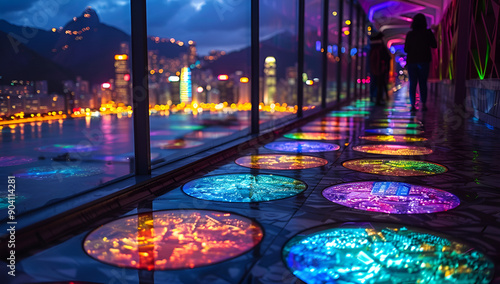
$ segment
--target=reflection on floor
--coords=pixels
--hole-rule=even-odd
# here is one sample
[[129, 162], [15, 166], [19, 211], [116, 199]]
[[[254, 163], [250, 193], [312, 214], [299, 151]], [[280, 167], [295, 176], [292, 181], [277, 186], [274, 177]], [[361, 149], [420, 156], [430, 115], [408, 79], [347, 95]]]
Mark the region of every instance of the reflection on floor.
[[[449, 119], [450, 113], [432, 108], [426, 113], [409, 113], [406, 90], [402, 89], [388, 107], [371, 108], [366, 100], [360, 100], [340, 111], [333, 112], [303, 128], [242, 152], [238, 156], [213, 165], [209, 171], [190, 177], [185, 184], [149, 202], [143, 202], [134, 210], [103, 226], [91, 228], [83, 233], [17, 262], [16, 277], [10, 277], [7, 283], [66, 283], [70, 281], [100, 283], [303, 283], [472, 283], [500, 283], [500, 192], [498, 188], [500, 165], [499, 131], [489, 129], [482, 123], [465, 118]], [[309, 140], [335, 140], [334, 144], [329, 141], [298, 141], [292, 139]], [[388, 152], [373, 152], [380, 148]]]

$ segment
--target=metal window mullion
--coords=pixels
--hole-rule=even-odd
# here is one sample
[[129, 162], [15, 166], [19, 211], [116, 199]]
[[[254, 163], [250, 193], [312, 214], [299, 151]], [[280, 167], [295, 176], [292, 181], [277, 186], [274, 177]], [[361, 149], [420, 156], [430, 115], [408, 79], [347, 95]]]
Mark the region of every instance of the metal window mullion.
[[131, 43], [132, 71], [132, 92], [134, 136], [135, 172], [136, 175], [151, 175], [150, 145], [149, 101], [148, 77], [147, 31], [146, 0], [131, 0]]
[[340, 102], [341, 97], [342, 85], [341, 65], [342, 61], [341, 50], [342, 42], [342, 38], [343, 8], [343, 4], [344, 0], [339, 0], [339, 10], [337, 14], [338, 18], [338, 34], [337, 53], [339, 60], [337, 63], [337, 102]]
[[260, 94], [259, 81], [260, 52], [259, 39], [260, 28], [259, 17], [260, 10], [259, 4], [259, 0], [252, 0], [251, 3], [251, 68], [251, 134], [258, 134], [260, 130], [259, 119], [259, 98]]
[[297, 82], [297, 107], [298, 105], [297, 113], [297, 117], [302, 118], [303, 116], [304, 92], [304, 85], [303, 81], [302, 76], [304, 72], [304, 42], [305, 34], [304, 36], [305, 24], [305, 0], [298, 0], [298, 62], [297, 75], [298, 79]]
[[326, 109], [327, 101], [327, 89], [328, 67], [327, 49], [328, 45], [328, 31], [329, 9], [329, 0], [323, 0], [323, 26], [322, 33], [323, 31], [322, 38], [322, 72], [323, 80], [322, 78], [321, 99], [321, 107]]

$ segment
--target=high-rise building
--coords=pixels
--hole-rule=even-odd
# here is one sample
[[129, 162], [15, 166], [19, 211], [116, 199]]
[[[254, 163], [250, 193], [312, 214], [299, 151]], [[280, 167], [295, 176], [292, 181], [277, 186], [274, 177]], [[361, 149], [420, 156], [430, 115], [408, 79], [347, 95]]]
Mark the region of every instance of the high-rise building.
[[130, 76], [128, 66], [128, 54], [118, 54], [114, 56], [115, 60], [115, 65], [114, 63], [115, 71], [115, 97], [112, 99], [118, 104], [131, 105], [130, 87], [129, 86]]
[[269, 105], [276, 102], [276, 87], [277, 83], [276, 76], [276, 61], [275, 57], [270, 56], [265, 59], [264, 72], [264, 83], [263, 100], [264, 104]]
[[187, 104], [191, 102], [192, 98], [192, 88], [191, 71], [189, 67], [184, 67], [181, 69], [180, 80], [180, 101]]

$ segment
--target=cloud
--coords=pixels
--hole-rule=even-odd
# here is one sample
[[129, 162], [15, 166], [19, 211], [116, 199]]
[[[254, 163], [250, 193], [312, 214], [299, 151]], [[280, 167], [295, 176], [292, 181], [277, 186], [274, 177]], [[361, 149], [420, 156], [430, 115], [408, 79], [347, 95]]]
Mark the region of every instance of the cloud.
[[0, 18], [4, 18], [4, 15], [14, 12], [21, 11], [28, 9], [34, 4], [40, 0], [16, 0], [14, 1], [3, 1], [0, 5], [1, 9], [0, 10]]

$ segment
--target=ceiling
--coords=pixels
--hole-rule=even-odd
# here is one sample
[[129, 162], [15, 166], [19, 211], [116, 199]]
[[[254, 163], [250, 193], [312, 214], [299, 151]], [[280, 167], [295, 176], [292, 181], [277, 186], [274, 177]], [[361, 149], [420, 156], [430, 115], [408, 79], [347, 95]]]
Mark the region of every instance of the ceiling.
[[372, 22], [376, 29], [383, 32], [388, 46], [399, 46], [403, 44], [407, 32], [409, 31], [413, 16], [418, 13], [423, 13], [426, 17], [429, 28], [438, 25], [444, 12], [451, 0], [358, 0], [366, 13], [370, 22]]

